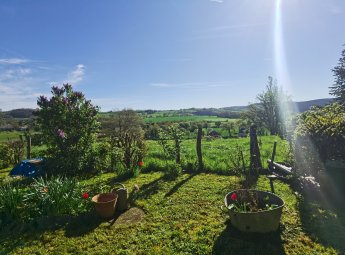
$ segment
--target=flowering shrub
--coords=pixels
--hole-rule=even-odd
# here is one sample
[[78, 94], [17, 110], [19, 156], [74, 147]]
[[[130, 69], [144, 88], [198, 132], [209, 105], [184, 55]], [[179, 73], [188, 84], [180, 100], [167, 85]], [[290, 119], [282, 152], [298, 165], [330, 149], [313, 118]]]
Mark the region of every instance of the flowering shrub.
[[91, 159], [93, 144], [95, 139], [95, 135], [99, 127], [96, 117], [98, 112], [98, 108], [92, 105], [90, 101], [86, 100], [82, 93], [73, 91], [72, 86], [66, 83], [62, 88], [56, 87], [52, 87], [52, 97], [49, 99], [44, 96], [40, 96], [37, 102], [39, 108], [37, 112], [38, 122], [44, 141], [48, 147], [47, 151], [53, 162], [50, 166], [50, 170], [54, 170], [58, 173], [73, 174], [80, 172], [89, 168], [89, 163]]

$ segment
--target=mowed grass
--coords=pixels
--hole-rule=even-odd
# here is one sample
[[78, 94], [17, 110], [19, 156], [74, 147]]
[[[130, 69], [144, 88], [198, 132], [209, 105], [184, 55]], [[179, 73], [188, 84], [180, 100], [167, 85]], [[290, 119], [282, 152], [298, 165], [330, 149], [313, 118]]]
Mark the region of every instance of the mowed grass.
[[[280, 227], [277, 232], [269, 234], [244, 234], [237, 231], [229, 224], [229, 216], [219, 208], [223, 205], [223, 198], [229, 191], [240, 188], [240, 178], [233, 176], [223, 176], [212, 174], [184, 174], [172, 182], [165, 180], [162, 173], [148, 173], [126, 181], [125, 184], [131, 192], [134, 184], [139, 184], [140, 190], [132, 207], [140, 208], [145, 213], [139, 217], [134, 217], [127, 221], [120, 220], [121, 216], [115, 221], [101, 221], [93, 214], [72, 218], [65, 221], [54, 220], [48, 221], [43, 224], [33, 224], [1, 232], [1, 239], [0, 254], [7, 254], [174, 254], [303, 254], [337, 254], [336, 250], [331, 247], [326, 247], [316, 241], [306, 234], [301, 224], [299, 210], [299, 200], [287, 184], [277, 181], [275, 185], [277, 194], [283, 198], [286, 204], [284, 209]], [[107, 173], [82, 182], [91, 191], [104, 184], [111, 185], [116, 179], [115, 175]], [[269, 181], [264, 177], [260, 177], [256, 188], [263, 190], [269, 190]]]
[[170, 122], [182, 122], [191, 121], [195, 122], [200, 121], [208, 121], [212, 122], [219, 121], [223, 122], [226, 121], [236, 121], [236, 119], [221, 118], [216, 116], [199, 116], [194, 115], [190, 116], [169, 116], [163, 117], [165, 116], [160, 116], [148, 117], [143, 120], [147, 123], [151, 123]]

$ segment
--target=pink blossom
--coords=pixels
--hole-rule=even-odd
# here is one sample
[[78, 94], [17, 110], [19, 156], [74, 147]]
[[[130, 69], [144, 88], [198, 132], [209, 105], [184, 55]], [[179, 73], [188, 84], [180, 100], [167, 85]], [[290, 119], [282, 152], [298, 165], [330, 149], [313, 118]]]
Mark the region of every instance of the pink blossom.
[[57, 131], [58, 136], [63, 139], [66, 138], [65, 132], [63, 130], [59, 129]]

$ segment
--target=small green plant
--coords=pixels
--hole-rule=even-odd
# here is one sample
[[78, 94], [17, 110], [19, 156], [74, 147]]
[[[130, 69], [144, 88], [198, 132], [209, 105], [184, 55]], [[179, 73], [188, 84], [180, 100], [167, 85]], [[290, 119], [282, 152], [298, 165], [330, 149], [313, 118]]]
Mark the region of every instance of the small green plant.
[[230, 169], [237, 175], [241, 175], [241, 174], [245, 175], [246, 173], [246, 167], [244, 159], [244, 149], [242, 145], [236, 144], [234, 149], [230, 152], [229, 157]]
[[[181, 164], [181, 146], [182, 140], [184, 133], [181, 128], [177, 125], [171, 125], [165, 130], [161, 130], [159, 133], [159, 138], [158, 142], [162, 147], [165, 154], [167, 158], [171, 159], [175, 159], [176, 164]], [[171, 140], [173, 143], [172, 145], [170, 142]]]
[[139, 176], [139, 175], [142, 171], [142, 167], [144, 166], [144, 162], [143, 161], [139, 161], [137, 164], [137, 166], [135, 166], [132, 172], [133, 177], [135, 177], [135, 178]]
[[72, 215], [76, 215], [87, 211], [90, 205], [89, 194], [82, 191], [81, 185], [74, 178], [70, 179], [65, 178], [61, 177], [54, 177], [48, 180], [43, 178], [39, 178], [34, 181], [29, 192], [26, 196], [25, 201], [31, 205], [33, 216], [56, 216], [68, 214]]
[[24, 196], [22, 190], [18, 187], [10, 183], [8, 184], [4, 184], [6, 185], [0, 187], [0, 226], [12, 221], [16, 219], [20, 219], [21, 215], [24, 210], [22, 210], [24, 206], [23, 202], [23, 198]]
[[165, 179], [171, 180], [175, 179], [182, 174], [182, 169], [180, 164], [174, 163], [168, 163], [166, 166], [165, 176], [164, 174]]
[[11, 156], [10, 151], [8, 147], [5, 143], [0, 143], [0, 169], [6, 168], [10, 166], [11, 164]]

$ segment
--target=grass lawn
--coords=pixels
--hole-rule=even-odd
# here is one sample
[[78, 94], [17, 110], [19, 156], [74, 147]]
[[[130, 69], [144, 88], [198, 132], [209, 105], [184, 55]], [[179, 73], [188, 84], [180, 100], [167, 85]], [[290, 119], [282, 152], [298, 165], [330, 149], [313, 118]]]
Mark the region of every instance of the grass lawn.
[[[184, 174], [173, 181], [164, 180], [162, 172], [155, 172], [141, 175], [124, 182], [131, 192], [134, 184], [138, 184], [140, 189], [132, 209], [119, 217], [114, 221], [101, 221], [93, 214], [81, 216], [73, 218], [69, 217], [37, 222], [38, 223], [0, 231], [0, 254], [152, 254], [328, 254], [336, 254], [345, 251], [344, 243], [340, 242], [327, 247], [325, 240], [318, 237], [301, 219], [300, 201], [287, 184], [277, 181], [275, 185], [276, 193], [285, 200], [285, 206], [279, 231], [271, 234], [241, 234], [229, 225], [229, 216], [220, 209], [225, 195], [230, 191], [240, 187], [240, 181], [238, 177], [223, 176], [212, 174]], [[114, 174], [107, 173], [82, 182], [91, 192], [103, 184], [111, 185], [116, 179]], [[263, 190], [269, 190], [269, 183], [265, 177], [260, 177], [256, 188]]]
[[19, 139], [19, 136], [23, 134], [23, 132], [15, 131], [0, 131], [0, 143], [3, 142], [9, 141], [7, 140], [9, 139]]

